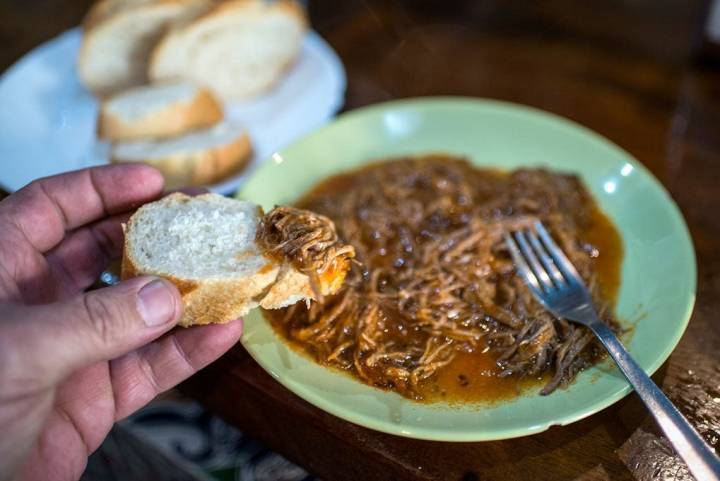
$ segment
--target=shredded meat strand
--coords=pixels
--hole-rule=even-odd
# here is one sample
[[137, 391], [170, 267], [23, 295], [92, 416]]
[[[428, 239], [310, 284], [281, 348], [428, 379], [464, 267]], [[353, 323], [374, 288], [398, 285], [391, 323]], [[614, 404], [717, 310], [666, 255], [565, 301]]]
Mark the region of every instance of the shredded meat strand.
[[256, 235], [256, 241], [267, 256], [283, 261], [289, 259], [295, 268], [309, 277], [312, 290], [316, 300], [322, 303], [323, 295], [319, 276], [333, 268], [335, 262], [339, 259], [345, 260], [354, 257], [354, 248], [340, 241], [333, 222], [328, 217], [305, 210], [286, 206], [280, 206], [273, 209], [262, 217]]

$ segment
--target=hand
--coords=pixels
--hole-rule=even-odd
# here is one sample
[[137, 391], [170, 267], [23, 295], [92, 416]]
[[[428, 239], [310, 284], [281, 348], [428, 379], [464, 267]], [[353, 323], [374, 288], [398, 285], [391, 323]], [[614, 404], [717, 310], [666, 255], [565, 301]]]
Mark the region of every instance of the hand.
[[0, 202], [0, 434], [0, 479], [67, 480], [80, 478], [88, 457], [101, 443], [115, 422], [136, 411], [159, 393], [171, 387], [219, 357], [239, 339], [242, 327], [240, 322], [171, 331], [183, 309], [178, 292], [169, 282], [151, 277], [135, 278], [111, 287], [85, 293], [113, 257], [120, 255], [123, 237], [120, 223], [128, 218], [128, 211], [160, 196], [164, 183], [158, 171], [143, 165], [118, 165], [85, 170], [36, 181]]

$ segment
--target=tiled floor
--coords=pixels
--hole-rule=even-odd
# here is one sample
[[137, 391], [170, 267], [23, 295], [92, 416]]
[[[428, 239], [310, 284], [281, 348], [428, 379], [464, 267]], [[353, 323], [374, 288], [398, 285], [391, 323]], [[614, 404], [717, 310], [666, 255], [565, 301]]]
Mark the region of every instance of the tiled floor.
[[244, 481], [312, 481], [316, 479], [300, 468], [206, 411], [198, 404], [180, 400], [164, 400], [155, 402], [115, 427], [99, 450], [91, 456], [83, 481], [107, 480], [115, 479], [192, 481], [201, 480]]

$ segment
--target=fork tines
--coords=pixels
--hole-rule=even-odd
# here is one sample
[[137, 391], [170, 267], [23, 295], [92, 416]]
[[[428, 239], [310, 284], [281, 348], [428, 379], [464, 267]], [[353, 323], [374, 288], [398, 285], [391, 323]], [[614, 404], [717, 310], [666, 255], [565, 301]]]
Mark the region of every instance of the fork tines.
[[538, 295], [567, 285], [579, 279], [579, 275], [573, 265], [554, 241], [544, 226], [540, 221], [535, 221], [532, 228], [519, 230], [510, 234], [506, 233], [504, 237], [512, 257], [520, 273], [534, 292]]

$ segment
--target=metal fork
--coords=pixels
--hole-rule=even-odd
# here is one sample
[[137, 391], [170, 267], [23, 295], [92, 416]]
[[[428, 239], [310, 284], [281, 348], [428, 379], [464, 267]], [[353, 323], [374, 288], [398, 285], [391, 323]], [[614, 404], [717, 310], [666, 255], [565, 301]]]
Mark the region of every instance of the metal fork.
[[541, 222], [536, 221], [533, 229], [526, 229], [505, 235], [505, 240], [517, 269], [536, 299], [555, 316], [577, 322], [587, 327], [597, 336], [621, 371], [635, 390], [695, 477], [699, 480], [720, 480], [720, 460], [673, 404], [633, 359], [610, 328], [599, 319], [586, 286], [573, 265], [554, 241]]

